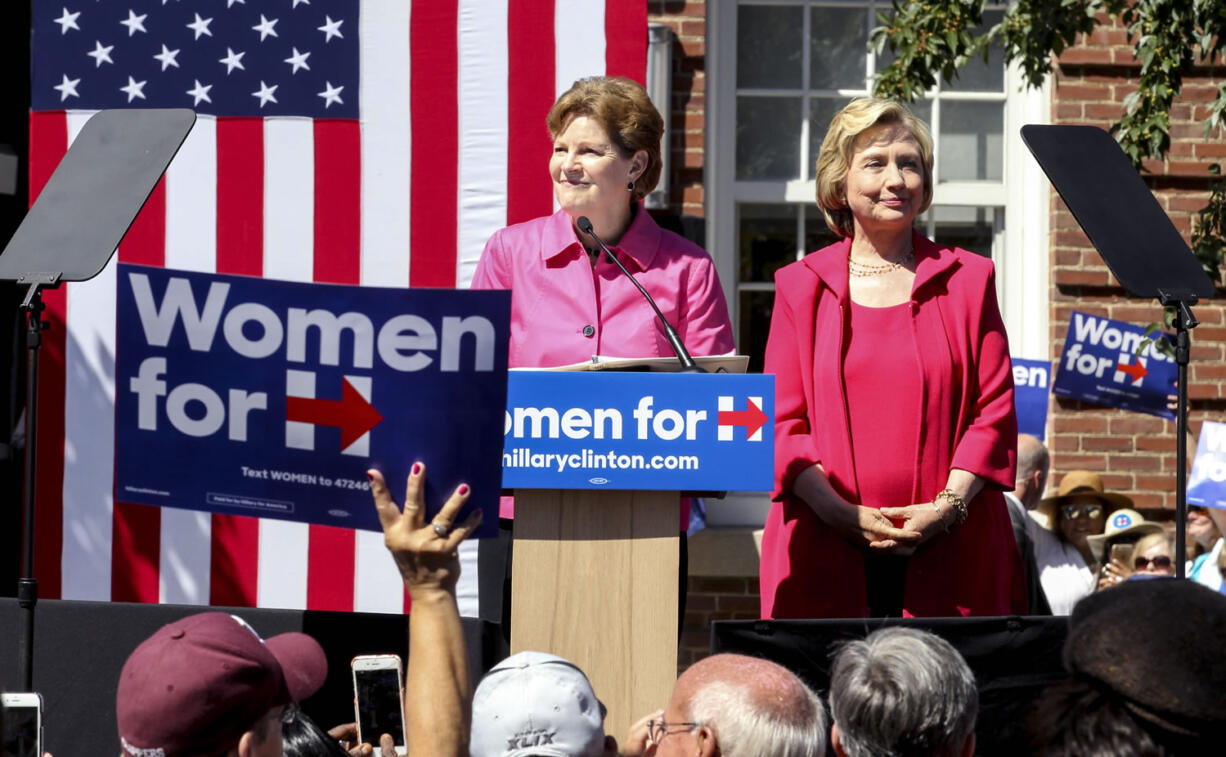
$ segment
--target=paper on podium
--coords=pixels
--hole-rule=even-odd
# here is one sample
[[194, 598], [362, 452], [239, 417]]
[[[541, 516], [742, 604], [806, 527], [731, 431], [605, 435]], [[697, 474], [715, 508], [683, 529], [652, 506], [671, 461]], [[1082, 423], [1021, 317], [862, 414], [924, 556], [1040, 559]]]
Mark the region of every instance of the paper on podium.
[[[677, 372], [681, 367], [677, 357], [618, 357], [594, 355], [590, 360], [567, 365], [531, 368], [516, 368], [510, 369], [517, 371], [622, 371]], [[745, 373], [749, 362], [749, 356], [745, 355], [728, 354], [713, 356], [693, 356], [695, 363], [710, 373]]]

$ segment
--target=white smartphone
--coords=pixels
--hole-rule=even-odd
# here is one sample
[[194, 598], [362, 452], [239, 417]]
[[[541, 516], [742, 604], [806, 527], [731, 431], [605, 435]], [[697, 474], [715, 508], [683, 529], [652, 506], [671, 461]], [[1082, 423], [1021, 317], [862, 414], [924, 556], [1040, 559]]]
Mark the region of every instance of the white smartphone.
[[394, 654], [381, 655], [363, 655], [352, 658], [351, 665], [354, 687], [355, 714], [360, 742], [369, 743], [378, 750], [380, 736], [386, 732], [394, 738], [397, 755], [407, 754], [404, 726], [403, 688], [401, 658]]
[[3, 693], [2, 697], [3, 707], [3, 748], [1, 753], [6, 757], [42, 757], [43, 751], [42, 740], [42, 699], [39, 693]]

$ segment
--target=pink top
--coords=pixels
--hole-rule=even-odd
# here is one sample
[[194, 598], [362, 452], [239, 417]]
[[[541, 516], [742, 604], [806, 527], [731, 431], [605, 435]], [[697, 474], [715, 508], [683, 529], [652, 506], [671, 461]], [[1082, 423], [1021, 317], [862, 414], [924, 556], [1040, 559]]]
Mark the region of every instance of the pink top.
[[920, 372], [908, 301], [894, 307], [869, 307], [851, 301], [850, 330], [843, 371], [853, 459], [860, 485], [859, 504], [873, 508], [907, 506], [912, 504], [915, 475], [914, 461], [920, 423], [919, 396]]
[[[471, 289], [511, 289], [512, 297], [509, 367], [552, 367], [585, 361], [596, 355], [619, 357], [665, 357], [673, 354], [651, 307], [628, 279], [603, 256], [593, 269], [565, 210], [497, 231], [487, 243], [472, 280]], [[691, 353], [698, 356], [726, 354], [735, 348], [724, 294], [711, 259], [702, 248], [674, 233], [662, 230], [639, 204], [629, 228], [612, 250], [656, 301]], [[503, 498], [500, 516], [513, 517], [511, 498]]]

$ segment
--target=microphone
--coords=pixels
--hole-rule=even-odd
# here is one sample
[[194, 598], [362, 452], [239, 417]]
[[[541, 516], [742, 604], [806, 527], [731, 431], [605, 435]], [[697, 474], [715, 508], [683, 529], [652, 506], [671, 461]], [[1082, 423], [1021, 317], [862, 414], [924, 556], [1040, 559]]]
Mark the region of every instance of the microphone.
[[585, 216], [580, 216], [576, 221], [576, 225], [580, 231], [594, 239], [611, 262], [630, 280], [651, 306], [663, 327], [667, 339], [682, 367], [679, 372], [686, 373], [706, 373], [707, 371], [697, 365], [682, 342], [678, 334], [659, 309], [653, 298], [612, 252], [595, 232], [589, 219]]

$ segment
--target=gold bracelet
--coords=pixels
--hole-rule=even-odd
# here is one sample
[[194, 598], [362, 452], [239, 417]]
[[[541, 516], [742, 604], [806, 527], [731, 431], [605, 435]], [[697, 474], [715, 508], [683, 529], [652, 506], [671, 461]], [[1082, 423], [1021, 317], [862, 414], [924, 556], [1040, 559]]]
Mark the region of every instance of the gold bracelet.
[[946, 488], [937, 494], [934, 500], [944, 498], [950, 503], [954, 510], [955, 514], [955, 524], [960, 526], [967, 520], [969, 513], [965, 500], [956, 492], [950, 488]]
[[950, 533], [949, 525], [944, 517], [943, 511], [940, 508], [936, 503], [935, 499], [931, 502], [930, 502], [938, 516], [938, 518], [947, 534]]

